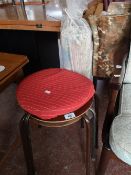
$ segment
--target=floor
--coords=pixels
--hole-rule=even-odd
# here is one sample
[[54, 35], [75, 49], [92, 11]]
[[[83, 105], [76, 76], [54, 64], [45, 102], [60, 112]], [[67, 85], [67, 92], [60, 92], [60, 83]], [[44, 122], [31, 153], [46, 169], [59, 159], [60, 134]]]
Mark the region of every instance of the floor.
[[[32, 131], [33, 148], [35, 164], [37, 169], [38, 175], [85, 175], [85, 170], [84, 161], [85, 163], [84, 154], [84, 136], [85, 130], [80, 128], [80, 124], [79, 122], [73, 125], [61, 128], [44, 128], [46, 127], [39, 128], [33, 126]], [[19, 121], [23, 114], [23, 112], [18, 105], [15, 97], [16, 85], [12, 84], [0, 94], [0, 155], [0, 159], [4, 153], [8, 150], [9, 146], [14, 140], [16, 136], [19, 138], [19, 131], [18, 127]], [[6, 165], [5, 163], [0, 170], [0, 175], [26, 175], [26, 171], [23, 153], [21, 142], [14, 150], [8, 160]], [[98, 91], [99, 101], [99, 114], [98, 118], [99, 124], [99, 148], [97, 151], [97, 163], [98, 163], [100, 155], [102, 143], [101, 145], [101, 131], [106, 107], [108, 102], [107, 95], [106, 86], [99, 81]], [[110, 162], [107, 171], [105, 175], [131, 175], [131, 172], [128, 167], [121, 163], [117, 164], [114, 162]]]

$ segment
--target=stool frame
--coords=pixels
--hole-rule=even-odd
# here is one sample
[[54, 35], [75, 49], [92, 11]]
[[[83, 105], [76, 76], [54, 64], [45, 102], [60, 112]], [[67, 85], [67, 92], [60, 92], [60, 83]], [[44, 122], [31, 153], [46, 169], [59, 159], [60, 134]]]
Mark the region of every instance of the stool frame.
[[[30, 120], [39, 126], [54, 127], [61, 127], [65, 126], [70, 125], [77, 122], [77, 121], [82, 120], [82, 124], [84, 120], [84, 122], [86, 126], [86, 175], [90, 175], [91, 174], [90, 171], [91, 165], [93, 168], [93, 174], [95, 174], [95, 148], [96, 142], [95, 144], [96, 134], [95, 130], [96, 126], [96, 123], [95, 114], [90, 108], [90, 107], [92, 103], [92, 98], [88, 103], [78, 110], [75, 111], [75, 113], [76, 117], [72, 119], [66, 120], [65, 121], [64, 116], [60, 116], [54, 119], [50, 120], [43, 120], [39, 119], [35, 116], [30, 115], [32, 114], [26, 113], [24, 115], [20, 122], [20, 131], [23, 148], [25, 158], [27, 169], [27, 175], [37, 175], [37, 173], [35, 169], [33, 158], [33, 154], [31, 141], [30, 126]], [[89, 117], [89, 115], [87, 113], [88, 110], [93, 114], [92, 117]]]

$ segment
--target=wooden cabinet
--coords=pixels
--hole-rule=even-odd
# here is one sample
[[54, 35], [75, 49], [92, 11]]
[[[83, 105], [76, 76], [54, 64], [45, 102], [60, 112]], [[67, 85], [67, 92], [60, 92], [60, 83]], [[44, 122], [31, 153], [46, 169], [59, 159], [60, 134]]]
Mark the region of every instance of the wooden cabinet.
[[27, 5], [23, 7], [19, 5], [6, 5], [0, 6], [0, 52], [6, 52], [20, 54], [24, 54], [28, 56], [30, 62], [29, 63], [25, 68], [25, 73], [28, 74], [33, 72], [44, 68], [55, 67], [59, 67], [59, 60], [58, 41], [58, 37], [60, 29], [61, 24], [62, 10], [59, 6], [55, 7], [55, 2], [57, 1], [51, 1], [51, 2], [44, 6], [45, 5]]

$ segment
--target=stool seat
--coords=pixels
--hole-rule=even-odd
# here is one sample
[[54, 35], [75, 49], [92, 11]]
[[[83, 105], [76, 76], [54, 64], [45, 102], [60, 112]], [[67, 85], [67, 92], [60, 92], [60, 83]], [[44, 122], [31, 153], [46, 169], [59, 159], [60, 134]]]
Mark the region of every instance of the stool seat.
[[55, 68], [50, 68], [52, 69], [48, 69], [37, 72], [25, 78], [20, 84], [17, 89], [17, 96], [18, 102], [23, 109], [31, 114], [36, 116], [41, 119], [49, 119], [72, 112], [78, 109], [88, 102], [93, 96], [95, 91], [93, 85], [92, 81], [85, 77], [79, 74], [65, 69]]

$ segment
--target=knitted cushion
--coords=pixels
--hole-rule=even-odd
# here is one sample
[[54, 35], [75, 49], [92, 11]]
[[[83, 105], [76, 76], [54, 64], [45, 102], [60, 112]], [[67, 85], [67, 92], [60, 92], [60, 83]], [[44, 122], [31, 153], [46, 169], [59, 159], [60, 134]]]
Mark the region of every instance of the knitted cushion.
[[130, 46], [130, 50], [128, 60], [126, 71], [124, 81], [124, 83], [131, 83], [131, 44]]
[[115, 118], [113, 122], [112, 126], [110, 130], [110, 145], [112, 149], [112, 150], [116, 155], [119, 158], [123, 161], [130, 165], [131, 165], [131, 115], [127, 114], [129, 115], [120, 115]]
[[119, 108], [119, 113], [126, 114], [130, 114], [131, 116], [131, 84], [123, 84], [123, 86], [121, 92], [121, 96]]
[[128, 58], [127, 66], [124, 80], [124, 83], [131, 83], [131, 43], [130, 45], [130, 50]]
[[24, 110], [42, 119], [48, 119], [74, 111], [80, 108], [92, 98], [94, 94], [94, 89], [92, 81], [85, 77], [77, 73], [64, 69], [55, 68], [53, 69], [48, 69], [40, 71], [29, 76], [22, 81], [18, 87], [17, 92], [17, 98], [20, 105]]

